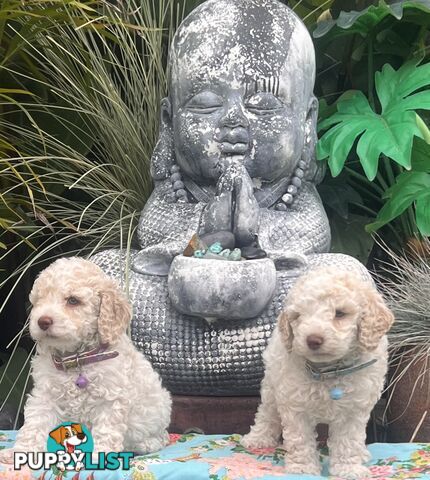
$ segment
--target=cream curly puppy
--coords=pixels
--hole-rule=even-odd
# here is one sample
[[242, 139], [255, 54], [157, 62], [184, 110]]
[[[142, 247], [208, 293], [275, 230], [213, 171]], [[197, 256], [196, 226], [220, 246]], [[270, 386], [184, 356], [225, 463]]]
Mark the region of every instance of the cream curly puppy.
[[363, 464], [371, 458], [365, 445], [366, 426], [373, 408], [381, 394], [387, 369], [387, 339], [385, 335], [393, 321], [393, 316], [372, 284], [359, 278], [354, 274], [330, 268], [320, 268], [310, 272], [299, 280], [291, 290], [264, 355], [265, 373], [261, 388], [262, 401], [250, 432], [241, 440], [244, 446], [250, 448], [271, 447], [277, 445], [282, 434], [285, 451], [286, 473], [321, 475], [321, 467], [316, 447], [315, 427], [319, 423], [329, 423], [330, 474], [345, 478], [361, 478], [369, 476], [369, 471]]
[[30, 333], [38, 346], [32, 362], [33, 389], [25, 404], [25, 422], [18, 434], [14, 449], [0, 451], [0, 462], [13, 462], [13, 451], [30, 452], [45, 451], [49, 432], [61, 423], [69, 421], [85, 424], [92, 433], [95, 452], [111, 452], [130, 451], [147, 453], [157, 451], [168, 443], [167, 428], [170, 422], [171, 400], [169, 393], [162, 386], [159, 376], [142, 354], [136, 350], [126, 332], [131, 318], [131, 307], [118, 285], [97, 266], [89, 261], [77, 257], [59, 259], [43, 271], [36, 280], [30, 295], [32, 306], [30, 317]]

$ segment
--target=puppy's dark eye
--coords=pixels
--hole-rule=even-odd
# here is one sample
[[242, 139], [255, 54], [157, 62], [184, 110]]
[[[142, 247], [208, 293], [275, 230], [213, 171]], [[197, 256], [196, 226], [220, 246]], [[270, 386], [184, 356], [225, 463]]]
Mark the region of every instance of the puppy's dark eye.
[[80, 301], [75, 297], [73, 296], [71, 296], [67, 298], [67, 304], [70, 305], [75, 306], [80, 304]]
[[346, 316], [346, 313], [344, 311], [336, 309], [335, 313], [335, 317], [338, 318], [342, 318]]

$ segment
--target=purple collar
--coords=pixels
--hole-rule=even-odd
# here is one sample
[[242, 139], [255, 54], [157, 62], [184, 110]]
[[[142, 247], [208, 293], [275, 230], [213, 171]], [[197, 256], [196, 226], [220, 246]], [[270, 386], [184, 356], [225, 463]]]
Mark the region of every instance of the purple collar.
[[63, 356], [52, 354], [52, 359], [55, 366], [58, 370], [65, 371], [72, 369], [78, 368], [82, 366], [117, 357], [120, 354], [116, 351], [106, 351], [108, 347], [108, 344], [101, 345], [101, 344], [96, 347], [79, 353], [69, 354]]

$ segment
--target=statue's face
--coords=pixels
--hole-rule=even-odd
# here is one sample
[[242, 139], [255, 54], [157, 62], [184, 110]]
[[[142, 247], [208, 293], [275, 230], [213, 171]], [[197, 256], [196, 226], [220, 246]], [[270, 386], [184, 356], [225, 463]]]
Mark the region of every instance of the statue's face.
[[212, 78], [211, 82], [182, 79], [178, 94], [173, 103], [173, 121], [177, 162], [190, 177], [209, 183], [216, 181], [225, 166], [229, 164], [234, 158], [244, 163], [251, 177], [271, 181], [291, 172], [299, 159], [304, 144], [304, 127], [309, 103], [301, 97], [294, 74], [286, 70], [281, 78], [275, 76], [248, 82], [244, 78], [239, 82], [233, 80], [232, 76], [220, 78]]
[[172, 50], [172, 78], [170, 87], [171, 109], [176, 160], [186, 174], [201, 183], [214, 184], [225, 167], [234, 159], [244, 163], [251, 177], [271, 182], [292, 172], [300, 158], [304, 143], [304, 131], [312, 97], [314, 67], [312, 43], [304, 26], [299, 23], [287, 7], [271, 0], [262, 8], [261, 1], [245, 0], [227, 1], [208, 1], [184, 22], [177, 35]]

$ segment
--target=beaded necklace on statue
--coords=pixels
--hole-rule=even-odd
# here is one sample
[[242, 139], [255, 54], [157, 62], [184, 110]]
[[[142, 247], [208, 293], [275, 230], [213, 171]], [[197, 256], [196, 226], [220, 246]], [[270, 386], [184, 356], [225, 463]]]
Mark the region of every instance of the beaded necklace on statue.
[[[256, 197], [260, 207], [267, 208], [274, 204], [277, 211], [286, 211], [292, 205], [302, 186], [305, 173], [308, 167], [308, 162], [302, 159], [298, 163], [290, 179], [283, 178], [277, 182], [270, 188], [269, 192], [256, 191]], [[182, 177], [179, 165], [173, 165], [170, 169], [170, 176], [171, 188], [166, 194], [166, 201], [169, 203], [189, 203], [189, 200], [188, 191], [200, 202], [208, 203], [213, 195], [207, 188], [198, 185], [190, 179]]]

